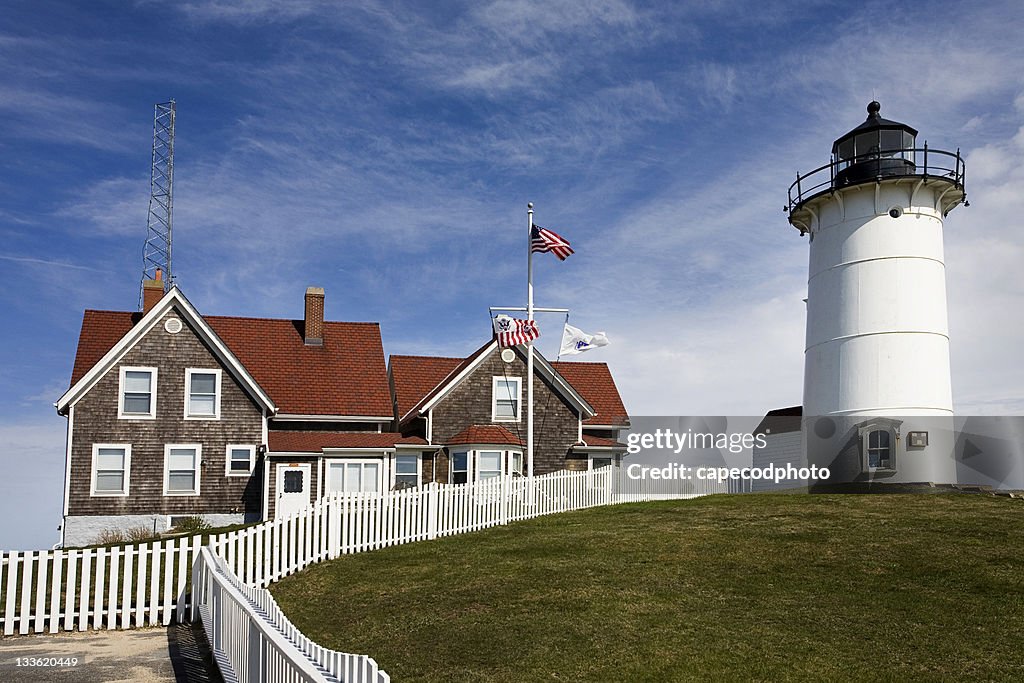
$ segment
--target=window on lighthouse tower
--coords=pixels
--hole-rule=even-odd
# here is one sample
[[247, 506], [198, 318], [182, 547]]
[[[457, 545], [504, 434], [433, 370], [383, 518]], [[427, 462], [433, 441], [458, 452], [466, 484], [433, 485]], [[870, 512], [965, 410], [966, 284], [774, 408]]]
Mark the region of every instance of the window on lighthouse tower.
[[873, 420], [859, 426], [859, 432], [862, 460], [862, 471], [867, 473], [874, 472], [891, 472], [896, 470], [896, 454], [898, 422], [892, 423], [888, 420]]
[[890, 434], [888, 430], [876, 429], [868, 433], [868, 465], [870, 469], [876, 469], [883, 468], [888, 469], [891, 465], [891, 447]]

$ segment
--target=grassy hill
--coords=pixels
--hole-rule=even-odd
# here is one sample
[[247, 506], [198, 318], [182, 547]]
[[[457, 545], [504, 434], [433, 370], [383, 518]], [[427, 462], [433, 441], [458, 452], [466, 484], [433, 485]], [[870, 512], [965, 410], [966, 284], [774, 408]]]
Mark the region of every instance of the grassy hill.
[[608, 507], [547, 517], [471, 534], [345, 557], [313, 567], [272, 587], [273, 593], [296, 625], [317, 642], [335, 649], [372, 655], [395, 681], [649, 681], [754, 679], [767, 680], [1024, 680], [1024, 501], [973, 495], [744, 495]]

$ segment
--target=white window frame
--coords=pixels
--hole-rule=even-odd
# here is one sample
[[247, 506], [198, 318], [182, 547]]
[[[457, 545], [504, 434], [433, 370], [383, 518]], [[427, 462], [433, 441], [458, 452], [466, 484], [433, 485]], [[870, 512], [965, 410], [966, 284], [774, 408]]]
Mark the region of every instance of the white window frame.
[[[484, 448], [474, 449], [473, 453], [475, 465], [474, 470], [474, 481], [484, 481], [494, 477], [490, 477], [486, 479], [481, 476], [483, 470], [481, 464], [481, 455], [484, 453], [498, 453], [498, 468], [496, 478], [501, 478], [505, 472], [505, 460], [508, 455], [508, 450], [489, 448]], [[485, 470], [492, 473], [495, 470]]]
[[[173, 497], [192, 497], [199, 496], [201, 492], [202, 450], [202, 444], [189, 443], [187, 444], [165, 444], [164, 451], [163, 480], [163, 495]], [[171, 449], [195, 449], [195, 487], [193, 491], [169, 491], [169, 457]]]
[[454, 484], [454, 476], [455, 472], [454, 465], [455, 455], [460, 454], [465, 454], [466, 458], [466, 484], [475, 480], [472, 478], [473, 470], [473, 461], [476, 453], [471, 449], [462, 450], [450, 451], [449, 455], [448, 480], [449, 484]]
[[[386, 464], [385, 459], [378, 457], [359, 457], [357, 458], [336, 458], [330, 459], [325, 462], [325, 482], [323, 487], [324, 491], [329, 493], [337, 491], [332, 486], [331, 467], [340, 465], [347, 468], [348, 465], [357, 464], [364, 467], [368, 464], [372, 464], [376, 465], [378, 469], [376, 493], [383, 493], [384, 471]], [[361, 483], [362, 481], [362, 469], [360, 475]], [[344, 493], [344, 490], [340, 490], [339, 493]]]
[[[492, 422], [505, 422], [510, 423], [517, 422], [521, 422], [522, 414], [522, 378], [517, 376], [492, 376]], [[516, 418], [499, 417], [497, 413], [498, 393], [498, 385], [499, 381], [506, 382], [514, 382], [516, 386], [515, 407]]]
[[[521, 451], [512, 450], [508, 451], [509, 467], [509, 474], [513, 476], [524, 476], [524, 453]], [[518, 469], [516, 466], [516, 459], [517, 455], [519, 460]]]
[[[131, 444], [111, 444], [102, 443], [98, 444], [93, 444], [90, 480], [90, 496], [97, 497], [126, 497], [129, 495], [130, 481]], [[96, 487], [97, 475], [97, 460], [100, 449], [124, 449], [124, 472], [123, 487], [122, 492], [97, 491]]]
[[615, 454], [607, 453], [594, 453], [592, 452], [587, 455], [588, 461], [588, 471], [593, 471], [597, 469], [594, 465], [594, 459], [605, 459], [610, 460], [610, 466], [616, 466], [616, 459]]
[[[862, 473], [891, 473], [897, 471], [898, 443], [896, 427], [887, 423], [871, 422], [860, 427], [859, 434], [861, 443]], [[885, 432], [889, 435], [889, 466], [870, 467], [870, 435], [876, 431]]]
[[[390, 488], [394, 489], [397, 484], [397, 479], [400, 474], [397, 470], [398, 457], [414, 457], [416, 460], [416, 475], [417, 481], [416, 486], [422, 485], [422, 461], [423, 459], [422, 452], [415, 451], [411, 452], [396, 451], [393, 460], [393, 465], [391, 468]], [[407, 473], [400, 476], [409, 476]]]
[[[158, 369], [154, 367], [132, 366], [120, 366], [119, 371], [118, 400], [118, 419], [156, 419], [157, 390]], [[125, 386], [126, 372], [147, 372], [151, 374], [150, 391], [150, 409], [148, 413], [126, 413], [124, 409]]]
[[[209, 368], [186, 368], [185, 373], [184, 404], [184, 418], [190, 420], [219, 420], [221, 412], [222, 369]], [[190, 411], [190, 404], [192, 376], [196, 374], [215, 374], [214, 414], [192, 414]]]
[[[249, 444], [228, 444], [225, 449], [226, 462], [225, 463], [225, 476], [232, 477], [249, 477], [253, 473], [255, 466], [257, 446]], [[236, 471], [231, 468], [232, 460], [232, 450], [248, 450], [249, 454], [249, 469], [246, 471]]]

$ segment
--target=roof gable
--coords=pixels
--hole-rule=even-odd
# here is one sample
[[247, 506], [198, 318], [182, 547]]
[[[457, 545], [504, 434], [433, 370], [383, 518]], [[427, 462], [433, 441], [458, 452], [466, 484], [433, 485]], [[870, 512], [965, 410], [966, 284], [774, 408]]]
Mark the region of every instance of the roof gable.
[[[58, 412], [63, 413], [124, 357], [170, 310], [176, 309], [209, 347], [220, 363], [232, 373], [246, 391], [266, 409], [274, 413], [277, 409], [274, 402], [181, 292], [174, 286], [145, 314], [94, 311], [83, 316], [83, 324], [72, 379], [72, 385], [56, 403]], [[110, 341], [114, 341], [97, 360], [93, 360]]]
[[[499, 348], [496, 340], [492, 339], [456, 365], [442, 379], [407, 410], [398, 412], [400, 422], [404, 422], [431, 409], [439, 401], [463, 381], [470, 377], [483, 360]], [[593, 417], [596, 411], [589, 401], [568, 381], [564, 378], [554, 366], [535, 350], [534, 355], [536, 372], [547, 380], [588, 418]], [[525, 347], [519, 346], [513, 348], [522, 358], [526, 356]], [[411, 387], [404, 387], [400, 390], [407, 395], [415, 395]], [[399, 391], [398, 378], [392, 373], [397, 396]], [[405, 357], [418, 358], [418, 362], [426, 365], [428, 357]]]
[[140, 313], [86, 310], [84, 317], [72, 377], [72, 387], [58, 403], [59, 410], [86, 389], [77, 386], [101, 364], [109, 366], [150, 329], [175, 302], [180, 302], [194, 328], [205, 331], [210, 347], [221, 346], [238, 374], [247, 378], [246, 383], [264, 397], [264, 403], [283, 414], [370, 417], [391, 419], [392, 409], [379, 325], [374, 323], [324, 322], [324, 344], [317, 346], [304, 345], [303, 321], [272, 319], [214, 316], [200, 316], [177, 288], [173, 288], [145, 317]]

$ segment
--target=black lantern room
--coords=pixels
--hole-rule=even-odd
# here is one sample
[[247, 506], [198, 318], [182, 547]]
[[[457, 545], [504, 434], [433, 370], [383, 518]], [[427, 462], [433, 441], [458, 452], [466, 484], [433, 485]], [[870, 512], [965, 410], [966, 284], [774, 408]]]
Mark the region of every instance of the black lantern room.
[[965, 187], [965, 166], [959, 150], [952, 152], [929, 148], [927, 142], [920, 148], [916, 147], [917, 130], [908, 125], [881, 118], [879, 102], [873, 101], [867, 105], [868, 117], [864, 122], [835, 141], [829, 163], [805, 174], [798, 173], [796, 180], [789, 188], [789, 200], [784, 210], [788, 212], [790, 223], [804, 234], [810, 230], [816, 214], [815, 206], [844, 190], [871, 183], [914, 181], [923, 184], [940, 185], [936, 207], [943, 215], [960, 203], [967, 205]]
[[885, 119], [880, 116], [880, 104], [876, 100], [867, 105], [868, 116], [866, 121], [835, 141], [832, 150], [836, 187], [892, 176], [912, 175], [916, 173], [915, 145], [917, 130], [905, 124]]

